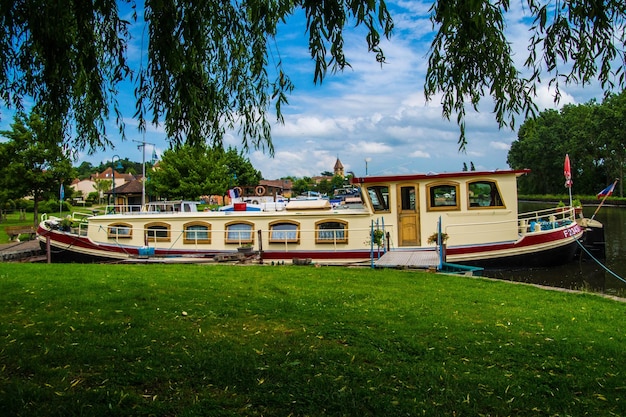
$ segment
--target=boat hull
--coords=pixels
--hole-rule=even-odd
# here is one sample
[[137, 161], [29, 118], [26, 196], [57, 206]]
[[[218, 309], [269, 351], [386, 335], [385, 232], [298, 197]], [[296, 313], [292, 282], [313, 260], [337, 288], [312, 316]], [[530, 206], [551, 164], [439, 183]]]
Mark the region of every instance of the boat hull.
[[[456, 264], [498, 269], [560, 265], [571, 262], [579, 249], [578, 240], [583, 237], [584, 230], [575, 223], [566, 229], [547, 233], [540, 236], [525, 237], [515, 242], [506, 242], [484, 245], [469, 245], [446, 248], [446, 261]], [[58, 230], [48, 229], [42, 223], [38, 230], [38, 236], [42, 250], [46, 250], [49, 242], [51, 259], [55, 262], [66, 262], [87, 263], [124, 261], [141, 258], [196, 258], [197, 260], [236, 253], [231, 250], [216, 250], [198, 249], [194, 250], [154, 249], [149, 256], [141, 252], [145, 248], [119, 245], [104, 245], [93, 242], [89, 238]], [[256, 252], [258, 261], [276, 262], [289, 261], [296, 259], [310, 259], [319, 263], [338, 264], [375, 263], [385, 252], [380, 249], [344, 249], [342, 250], [266, 250]], [[403, 252], [422, 251], [425, 248], [402, 248]], [[426, 267], [430, 265], [420, 265]]]

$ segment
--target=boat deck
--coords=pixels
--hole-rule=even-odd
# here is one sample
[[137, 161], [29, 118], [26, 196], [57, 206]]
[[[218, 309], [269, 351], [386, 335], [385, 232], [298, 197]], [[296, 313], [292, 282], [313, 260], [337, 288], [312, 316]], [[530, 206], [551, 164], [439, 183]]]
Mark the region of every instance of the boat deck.
[[422, 268], [426, 269], [431, 268], [435, 268], [439, 266], [439, 257], [437, 251], [433, 249], [434, 250], [406, 251], [389, 251], [375, 261], [375, 267], [406, 268]]

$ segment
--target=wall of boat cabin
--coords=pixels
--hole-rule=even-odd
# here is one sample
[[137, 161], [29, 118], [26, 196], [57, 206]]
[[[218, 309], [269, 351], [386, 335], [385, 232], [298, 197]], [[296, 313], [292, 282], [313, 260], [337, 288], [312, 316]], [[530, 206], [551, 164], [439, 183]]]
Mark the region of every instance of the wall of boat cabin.
[[[145, 245], [144, 230], [150, 235], [148, 242], [149, 247], [183, 250], [206, 249], [220, 251], [232, 251], [249, 242], [256, 250], [260, 249], [258, 231], [261, 231], [262, 246], [264, 250], [317, 250], [368, 249], [371, 216], [366, 212], [346, 214], [347, 210], [334, 210], [328, 209], [324, 214], [317, 210], [289, 212], [285, 210], [273, 212], [211, 212], [166, 214], [160, 213], [154, 215], [145, 213], [134, 216], [96, 216], [91, 218], [87, 236], [94, 241], [123, 246], [135, 247]], [[197, 243], [187, 239], [188, 235], [182, 232], [195, 225], [209, 227]], [[231, 236], [238, 231], [229, 231], [231, 226], [236, 225], [250, 225], [251, 231], [249, 238], [238, 239]], [[340, 232], [334, 241], [325, 240], [327, 234], [334, 232], [330, 230], [319, 233], [324, 227], [335, 224], [345, 225], [346, 229]], [[297, 231], [277, 231], [274, 227], [278, 224], [297, 224]]]
[[366, 197], [366, 204], [373, 211], [375, 219], [382, 219], [387, 230], [391, 233], [392, 247], [428, 246], [428, 239], [437, 229], [437, 221], [441, 218], [443, 232], [448, 234], [448, 245], [459, 245], [514, 240], [518, 238], [517, 182], [515, 173], [487, 176], [483, 174], [474, 176], [412, 180], [400, 182], [375, 182], [363, 184], [362, 195]]

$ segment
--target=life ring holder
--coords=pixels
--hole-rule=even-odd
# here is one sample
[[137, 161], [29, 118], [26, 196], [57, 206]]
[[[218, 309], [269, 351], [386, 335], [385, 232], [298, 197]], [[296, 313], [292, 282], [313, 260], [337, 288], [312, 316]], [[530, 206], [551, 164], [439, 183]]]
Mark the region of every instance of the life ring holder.
[[255, 194], [258, 196], [263, 196], [265, 193], [265, 187], [258, 185], [255, 189]]
[[234, 190], [236, 194], [236, 195], [241, 196], [243, 195], [243, 192], [241, 187], [234, 187], [233, 191]]

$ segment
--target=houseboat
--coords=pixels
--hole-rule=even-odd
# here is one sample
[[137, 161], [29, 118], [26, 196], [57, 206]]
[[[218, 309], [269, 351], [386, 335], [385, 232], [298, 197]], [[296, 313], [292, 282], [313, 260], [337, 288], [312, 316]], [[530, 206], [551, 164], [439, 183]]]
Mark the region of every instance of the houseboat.
[[[125, 260], [139, 258], [169, 259], [174, 258], [206, 259], [236, 253], [239, 248], [248, 247], [263, 261], [290, 261], [294, 259], [308, 259], [321, 264], [365, 263], [391, 256], [405, 257], [445, 253], [446, 262], [483, 267], [506, 267], [561, 264], [572, 260], [584, 231], [571, 208], [557, 208], [518, 214], [517, 179], [529, 170], [496, 170], [357, 177], [351, 183], [360, 190], [358, 201], [353, 204], [332, 204], [328, 199], [275, 201], [256, 204], [235, 201], [229, 210], [199, 211], [199, 203], [191, 201], [152, 202], [144, 206], [109, 206], [104, 214], [74, 215], [73, 219], [63, 219], [44, 214], [38, 228], [38, 240], [49, 249], [53, 260], [74, 261]], [[414, 266], [433, 266], [418, 263]]]

